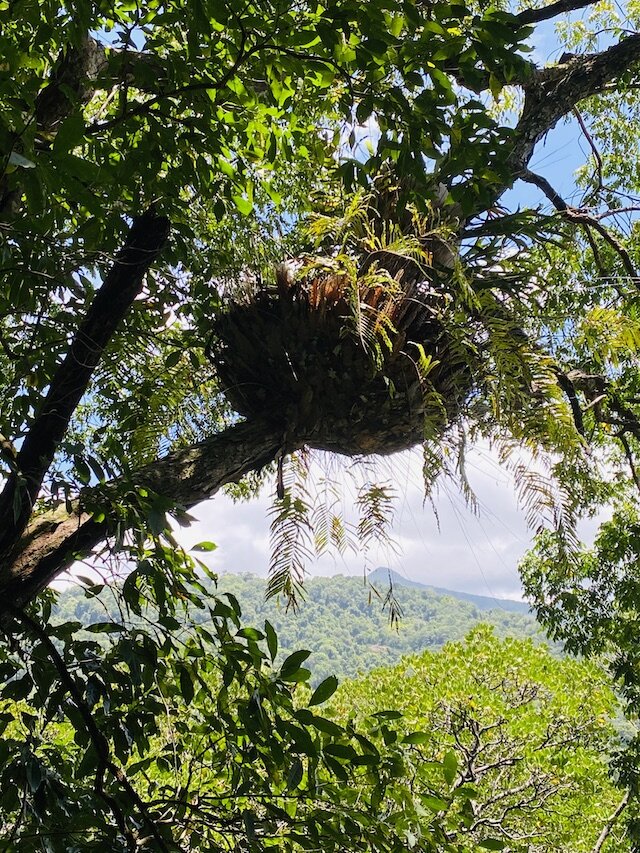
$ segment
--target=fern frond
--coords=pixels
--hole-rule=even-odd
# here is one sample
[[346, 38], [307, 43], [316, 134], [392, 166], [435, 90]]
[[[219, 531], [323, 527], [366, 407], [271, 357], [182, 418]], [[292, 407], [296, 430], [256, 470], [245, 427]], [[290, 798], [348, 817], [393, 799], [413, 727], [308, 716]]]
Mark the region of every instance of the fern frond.
[[374, 544], [383, 543], [396, 547], [391, 535], [396, 497], [394, 489], [389, 483], [381, 484], [368, 482], [361, 487], [358, 493], [355, 504], [359, 517], [357, 528], [358, 541], [361, 547], [365, 551]]
[[306, 485], [306, 476], [307, 470], [298, 457], [293, 457], [286, 465], [283, 475], [285, 489], [284, 496], [275, 500], [271, 510], [270, 539], [271, 556], [266, 591], [266, 599], [283, 596], [286, 601], [286, 606], [296, 609], [303, 594], [303, 585], [306, 574], [306, 566], [314, 554], [314, 535], [311, 520], [311, 502]]

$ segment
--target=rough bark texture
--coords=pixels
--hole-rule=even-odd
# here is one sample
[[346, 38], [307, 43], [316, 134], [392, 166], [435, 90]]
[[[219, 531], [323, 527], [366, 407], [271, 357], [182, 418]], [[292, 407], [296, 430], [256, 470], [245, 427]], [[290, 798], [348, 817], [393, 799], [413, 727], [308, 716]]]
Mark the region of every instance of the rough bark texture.
[[[260, 422], [245, 422], [231, 427], [199, 444], [174, 452], [139, 470], [127, 485], [144, 487], [187, 509], [213, 495], [224, 485], [236, 482], [249, 472], [263, 467], [275, 459], [282, 448], [283, 436]], [[20, 607], [30, 600], [79, 556], [84, 556], [110, 534], [109, 518], [97, 523], [83, 508], [83, 504], [96, 502], [95, 491], [87, 489], [75, 503], [70, 514], [63, 505], [36, 518], [25, 532], [10, 562], [5, 564], [0, 571], [0, 619], [7, 602]], [[115, 495], [123, 482], [116, 481], [101, 489], [107, 507], [110, 493]], [[296, 443], [291, 443], [284, 449], [291, 452], [304, 444], [302, 439]]]
[[0, 558], [8, 555], [26, 527], [45, 475], [51, 464], [58, 446], [65, 434], [73, 414], [87, 388], [104, 349], [141, 290], [145, 274], [166, 243], [169, 232], [169, 221], [149, 211], [134, 221], [124, 246], [120, 251], [79, 328], [66, 357], [54, 375], [41, 408], [22, 444], [16, 460], [15, 471], [9, 478], [0, 496], [0, 517], [6, 520], [0, 534]]
[[581, 101], [602, 91], [606, 85], [640, 62], [640, 34], [635, 34], [624, 39], [619, 43], [600, 53], [576, 56], [561, 64], [536, 71], [531, 82], [525, 86], [525, 100], [523, 112], [516, 127], [515, 136], [509, 162], [514, 180], [518, 178], [529, 163], [536, 143]]

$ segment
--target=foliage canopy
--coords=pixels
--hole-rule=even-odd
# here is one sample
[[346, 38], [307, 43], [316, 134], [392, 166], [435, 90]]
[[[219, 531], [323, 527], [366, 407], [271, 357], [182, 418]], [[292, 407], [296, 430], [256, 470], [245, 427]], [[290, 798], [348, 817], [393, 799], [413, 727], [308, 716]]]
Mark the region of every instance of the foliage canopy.
[[[408, 270], [419, 273], [417, 304], [447, 339], [408, 341], [425, 411], [445, 415], [404, 437], [407, 444], [425, 437], [425, 476], [450, 470], [464, 482], [464, 431], [499, 439], [505, 456], [521, 445], [564, 454], [554, 487], [514, 461], [524, 502], [553, 528], [564, 566], [572, 560], [574, 516], [615, 492], [636, 500], [638, 420], [637, 183], [637, 135], [639, 45], [637, 4], [617, 12], [588, 0], [562, 0], [540, 8], [382, 0], [306, 3], [187, 0], [148, 4], [1, 0], [0, 5], [0, 272], [0, 465], [0, 623], [8, 638], [2, 652], [4, 702], [32, 702], [5, 723], [26, 728], [25, 748], [2, 759], [19, 788], [7, 844], [18, 838], [27, 809], [39, 819], [76, 821], [80, 846], [171, 849], [194, 835], [177, 776], [167, 813], [138, 753], [162, 735], [159, 713], [170, 699], [187, 705], [205, 688], [198, 678], [210, 665], [238, 698], [229, 717], [218, 692], [201, 723], [236, 741], [238, 765], [224, 765], [235, 787], [260, 752], [267, 777], [291, 790], [313, 784], [313, 763], [320, 754], [329, 775], [346, 783], [350, 772], [372, 773], [371, 799], [357, 815], [336, 787], [331, 804], [361, 849], [399, 850], [398, 829], [369, 824], [387, 759], [350, 731], [324, 730], [291, 703], [290, 679], [263, 672], [259, 636], [239, 626], [234, 603], [211, 602], [213, 634], [201, 625], [187, 630], [184, 601], [206, 607], [197, 561], [177, 549], [167, 525], [167, 512], [182, 518], [192, 505], [310, 442], [308, 425], [299, 416], [305, 397], [277, 423], [254, 416], [238, 422], [215, 370], [214, 320], [240, 297], [274, 306], [279, 283], [275, 262], [287, 257], [303, 262], [292, 291], [302, 300], [333, 262], [348, 270], [335, 346], [358, 349], [377, 381], [389, 380], [389, 354], [404, 349], [395, 293], [406, 310]], [[49, 581], [94, 549], [131, 569], [122, 587], [123, 623], [92, 628], [106, 643], [91, 643], [75, 634], [80, 625], [51, 623]], [[556, 123], [575, 112], [593, 156], [581, 176], [583, 199], [571, 206], [529, 164], [536, 145]], [[276, 590], [295, 596], [307, 506], [282, 484]], [[569, 52], [543, 68], [529, 57], [536, 25], [582, 10], [562, 32]], [[443, 354], [453, 353], [472, 380], [454, 407], [428, 378]], [[299, 836], [293, 814], [280, 815], [291, 845], [320, 844], [336, 844], [331, 827], [313, 804]], [[555, 210], [506, 210], [499, 199], [519, 179], [537, 186]], [[247, 808], [228, 817], [246, 849], [259, 849], [265, 837]], [[373, 536], [384, 523], [385, 493], [376, 489], [362, 499], [368, 510], [360, 534]], [[83, 760], [48, 746], [46, 731], [66, 717]], [[620, 474], [612, 483], [596, 470], [600, 455]], [[84, 782], [66, 800], [68, 775]], [[145, 629], [126, 621], [131, 613], [151, 622]], [[369, 298], [364, 287], [386, 289], [385, 298]], [[203, 844], [221, 847], [216, 828]], [[291, 664], [294, 683], [308, 675]]]

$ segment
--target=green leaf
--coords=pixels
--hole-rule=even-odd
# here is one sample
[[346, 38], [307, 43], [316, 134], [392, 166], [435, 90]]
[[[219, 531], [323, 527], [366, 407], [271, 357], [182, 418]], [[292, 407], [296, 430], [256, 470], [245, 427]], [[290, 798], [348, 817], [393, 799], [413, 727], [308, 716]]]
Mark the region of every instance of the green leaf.
[[328, 700], [335, 692], [338, 686], [338, 679], [334, 676], [329, 676], [319, 684], [317, 688], [314, 691], [308, 703], [309, 707], [320, 704]]
[[458, 771], [458, 763], [456, 754], [454, 750], [449, 750], [445, 755], [442, 762], [443, 768], [443, 774], [446, 781], [450, 786], [454, 781]]
[[431, 742], [433, 739], [433, 735], [425, 732], [413, 732], [406, 735], [402, 740], [403, 743], [412, 744], [423, 744]]
[[488, 838], [478, 843], [478, 847], [483, 849], [492, 850], [496, 851], [505, 849], [506, 845], [504, 841], [494, 838]]
[[242, 814], [242, 818], [245, 830], [245, 832], [250, 843], [254, 843], [256, 839], [255, 822], [255, 815], [251, 810], [245, 809]]
[[88, 464], [80, 456], [74, 456], [73, 459], [74, 466], [78, 480], [85, 485], [89, 483], [91, 479], [91, 470]]
[[86, 749], [76, 770], [76, 775], [78, 779], [82, 779], [92, 773], [98, 765], [98, 755], [92, 742]]
[[210, 541], [203, 541], [192, 546], [191, 550], [198, 552], [211, 552], [217, 549], [218, 546], [214, 543]]
[[344, 728], [333, 721], [320, 716], [315, 715], [307, 709], [300, 709], [295, 715], [298, 720], [306, 726], [311, 726], [319, 731], [330, 735], [333, 737], [339, 737], [344, 734]]
[[86, 626], [85, 630], [91, 633], [118, 633], [126, 631], [126, 627], [121, 624], [113, 622], [98, 622]]
[[240, 213], [245, 216], [249, 215], [253, 209], [253, 202], [247, 199], [242, 196], [237, 195], [233, 195], [232, 199]]
[[285, 659], [280, 668], [280, 677], [286, 679], [298, 670], [303, 662], [310, 656], [311, 652], [308, 650], [300, 650], [295, 652], [294, 652]]
[[289, 769], [287, 776], [287, 790], [291, 791], [297, 788], [302, 780], [303, 774], [303, 764], [300, 758], [296, 757], [293, 761]]
[[421, 802], [428, 808], [434, 812], [438, 812], [446, 810], [450, 804], [448, 801], [430, 794], [422, 794], [420, 797]]
[[259, 641], [264, 639], [264, 635], [258, 630], [249, 626], [238, 631], [236, 636], [243, 638], [252, 640]]
[[185, 666], [181, 666], [179, 672], [180, 693], [187, 704], [190, 704], [194, 697], [194, 687], [191, 675], [187, 668]]
[[43, 778], [41, 765], [37, 760], [33, 759], [27, 763], [26, 770], [26, 776], [28, 784], [32, 792], [35, 792], [39, 787]]
[[297, 670], [280, 676], [282, 681], [293, 683], [298, 683], [307, 682], [311, 676], [311, 671], [306, 668], [298, 668]]
[[173, 368], [180, 362], [182, 355], [182, 350], [173, 350], [165, 359], [165, 367], [169, 369]]
[[276, 632], [271, 623], [267, 620], [265, 620], [265, 631], [269, 653], [272, 663], [275, 659], [278, 651], [278, 640]]
[[82, 115], [77, 113], [65, 119], [60, 126], [56, 134], [53, 145], [53, 149], [56, 153], [61, 152], [65, 153], [70, 151], [83, 140], [85, 123]]

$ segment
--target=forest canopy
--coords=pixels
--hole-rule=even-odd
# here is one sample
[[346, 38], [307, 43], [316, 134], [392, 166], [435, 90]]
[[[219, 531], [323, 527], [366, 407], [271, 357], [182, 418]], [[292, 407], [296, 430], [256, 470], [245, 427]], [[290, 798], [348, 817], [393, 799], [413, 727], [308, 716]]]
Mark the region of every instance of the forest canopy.
[[[526, 516], [542, 538], [523, 568], [541, 618], [577, 651], [606, 653], [633, 715], [637, 702], [635, 635], [640, 423], [637, 212], [640, 37], [637, 6], [562, 0], [544, 6], [368, 0], [314, 3], [183, 0], [149, 4], [3, 0], [0, 6], [0, 614], [5, 725], [25, 726], [24, 746], [0, 756], [13, 782], [6, 846], [18, 845], [26, 814], [73, 820], [84, 849], [193, 849], [221, 794], [213, 792], [204, 816], [193, 809], [193, 777], [163, 776], [161, 795], [146, 778], [169, 709], [190, 704], [213, 682], [199, 724], [233, 746], [223, 765], [233, 793], [272, 784], [294, 792], [303, 779], [312, 801], [303, 819], [277, 804], [259, 833], [251, 808], [228, 816], [236, 849], [262, 850], [279, 820], [289, 827], [288, 848], [335, 849], [346, 832], [357, 850], [398, 850], [406, 841], [403, 828], [378, 821], [389, 766], [359, 730], [337, 727], [296, 704], [295, 685], [309, 680], [304, 650], [275, 666], [276, 632], [243, 626], [234, 596], [212, 598], [202, 582], [206, 563], [177, 545], [170, 522], [189, 523], [188, 509], [230, 484], [241, 497], [258, 488], [269, 465], [277, 470], [270, 593], [295, 604], [312, 551], [363, 546], [386, 531], [390, 495], [373, 480], [365, 481], [356, 501], [361, 520], [351, 529], [333, 503], [314, 502], [305, 485], [306, 448], [359, 457], [422, 444], [427, 493], [442, 476], [452, 476], [472, 501], [465, 474], [465, 448], [480, 436], [490, 441], [513, 471]], [[52, 620], [52, 579], [87, 558], [118, 591], [121, 617], [88, 624]], [[569, 200], [530, 164], [545, 135], [569, 116], [589, 155]], [[575, 520], [607, 503], [615, 514], [592, 551], [580, 550]], [[505, 192], [524, 181], [540, 194], [533, 205], [506, 207]], [[360, 809], [343, 793], [365, 766], [372, 784]], [[536, 41], [556, 25], [557, 49], [546, 65], [535, 54]], [[620, 778], [635, 791], [638, 761], [632, 749], [620, 763]], [[62, 719], [82, 756], [46, 738]], [[448, 843], [437, 811], [424, 849]], [[329, 774], [327, 801], [316, 797], [317, 767]], [[90, 598], [102, 588], [94, 575], [82, 581]], [[207, 625], [189, 618], [189, 605], [208, 613]], [[51, 849], [66, 849], [68, 838], [50, 835]], [[224, 850], [215, 826], [205, 843]]]

